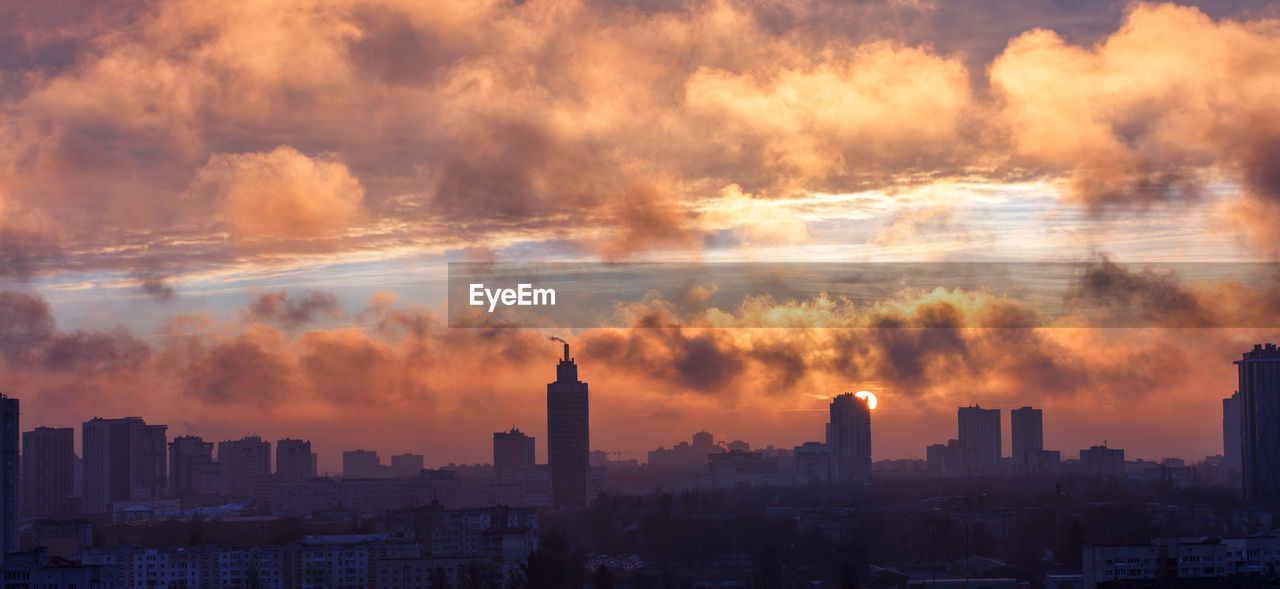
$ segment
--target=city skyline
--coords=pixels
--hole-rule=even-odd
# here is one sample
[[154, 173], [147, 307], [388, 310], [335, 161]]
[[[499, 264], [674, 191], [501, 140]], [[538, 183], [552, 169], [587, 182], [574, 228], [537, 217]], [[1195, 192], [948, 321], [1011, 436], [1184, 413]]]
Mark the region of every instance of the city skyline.
[[[280, 473], [287, 481], [322, 475], [316, 468], [318, 456], [310, 451], [311, 442], [287, 437], [279, 439], [272, 462], [272, 443], [255, 434], [238, 439], [207, 443], [199, 436], [188, 434], [164, 439], [167, 456], [165, 490], [173, 492], [177, 483], [189, 493], [193, 474], [187, 472], [190, 459], [229, 465], [230, 471], [223, 469], [211, 475], [219, 480], [223, 489], [244, 490], [245, 481], [237, 481], [237, 471], [246, 470], [249, 477]], [[956, 439], [973, 447], [979, 464], [990, 466], [1010, 460], [1015, 470], [1025, 471], [1029, 459], [1018, 454], [1046, 450], [1042, 408], [1026, 406], [1009, 409], [1009, 418], [1003, 421], [1001, 408], [984, 408], [976, 404], [957, 407]], [[870, 453], [870, 401], [847, 391], [832, 396], [823, 433], [824, 445], [830, 446], [834, 437], [852, 437], [842, 444], [850, 445], [850, 457], [862, 455], [871, 460], [889, 462], [902, 457], [877, 457]], [[507, 456], [506, 475], [497, 475], [500, 482], [513, 482], [516, 471], [527, 470], [538, 463], [535, 438], [513, 427], [508, 432], [493, 432], [489, 462], [440, 462], [431, 466], [473, 465], [498, 466], [500, 456]], [[425, 469], [425, 455], [409, 453], [393, 455], [389, 464], [384, 463], [377, 450], [359, 448], [341, 451], [341, 468], [335, 473], [350, 478], [379, 478], [403, 475], [410, 461]], [[1229, 443], [1240, 431], [1234, 423], [1242, 417], [1238, 391], [1221, 401], [1220, 437], [1224, 451], [1204, 457], [1222, 457], [1229, 465], [1232, 453]], [[132, 435], [164, 435], [167, 425], [148, 425], [142, 416], [111, 419], [96, 417], [82, 424], [82, 433], [92, 425], [96, 438], [106, 439], [96, 431], [109, 427], [125, 428]], [[564, 346], [555, 381], [548, 384], [548, 393], [570, 384], [585, 396], [586, 384], [577, 380], [577, 365], [569, 355], [569, 343], [556, 339]], [[38, 426], [22, 433], [24, 451], [28, 440], [72, 431], [59, 445], [75, 450], [73, 429]], [[733, 450], [733, 446], [750, 442], [722, 440], [713, 447], [714, 435], [701, 430], [693, 434], [694, 445], [686, 448]], [[1244, 361], [1275, 350], [1273, 343], [1257, 344]], [[547, 396], [547, 420], [552, 420], [552, 395]], [[1091, 448], [1116, 447], [1105, 440]], [[288, 466], [282, 471], [280, 461], [287, 455]], [[846, 433], [833, 433], [832, 423], [840, 423], [838, 430]], [[160, 491], [146, 491], [150, 497], [160, 496]], [[807, 440], [795, 444], [796, 449], [813, 441]], [[83, 459], [83, 445], [74, 457]], [[1244, 385], [1244, 370], [1240, 370], [1240, 383]], [[1162, 455], [1159, 460], [1183, 457]], [[1006, 420], [1010, 436], [1004, 438]]]

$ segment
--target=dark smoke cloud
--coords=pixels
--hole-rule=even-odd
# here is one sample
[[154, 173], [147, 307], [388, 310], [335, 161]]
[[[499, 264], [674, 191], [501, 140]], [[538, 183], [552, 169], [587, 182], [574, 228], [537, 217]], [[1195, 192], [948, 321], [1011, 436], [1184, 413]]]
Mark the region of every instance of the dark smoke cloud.
[[336, 317], [342, 315], [342, 307], [338, 296], [329, 292], [314, 290], [301, 297], [291, 297], [286, 290], [262, 294], [250, 303], [247, 313], [249, 317], [256, 321], [271, 323], [288, 328], [296, 328], [324, 317]]

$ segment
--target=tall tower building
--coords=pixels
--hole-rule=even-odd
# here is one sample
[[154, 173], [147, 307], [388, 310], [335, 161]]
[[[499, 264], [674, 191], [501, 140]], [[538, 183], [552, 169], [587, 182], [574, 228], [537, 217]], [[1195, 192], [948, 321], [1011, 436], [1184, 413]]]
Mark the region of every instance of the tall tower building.
[[516, 483], [519, 472], [529, 471], [534, 468], [535, 460], [535, 439], [522, 433], [518, 429], [513, 427], [509, 432], [497, 432], [493, 434], [493, 460], [496, 482], [510, 484]]
[[548, 457], [552, 481], [552, 504], [555, 509], [574, 508], [585, 508], [587, 501], [587, 477], [589, 465], [589, 417], [588, 384], [578, 380], [577, 367], [574, 361], [569, 355], [569, 345], [564, 343], [564, 356], [557, 366], [557, 380], [547, 385]]
[[970, 448], [975, 448], [980, 467], [999, 465], [1002, 455], [1002, 444], [1000, 410], [996, 409], [982, 409], [979, 405], [958, 408], [958, 439]]
[[315, 455], [311, 450], [311, 443], [307, 441], [286, 438], [278, 441], [276, 447], [276, 468], [277, 478], [281, 481], [290, 482], [303, 481], [317, 476]]
[[1043, 433], [1042, 410], [1029, 407], [1024, 407], [1010, 411], [1011, 435], [1012, 454], [1016, 467], [1020, 472], [1027, 473], [1033, 471], [1031, 462], [1035, 458], [1038, 451], [1043, 450]]
[[0, 498], [3, 520], [0, 530], [3, 534], [0, 560], [5, 552], [17, 552], [17, 518], [20, 428], [19, 419], [19, 400], [0, 393], [0, 418], [3, 422], [0, 426], [0, 488], [4, 492]]
[[870, 409], [868, 400], [858, 398], [852, 393], [845, 393], [835, 397], [830, 403], [829, 422], [826, 428], [832, 483], [847, 485], [864, 483], [869, 480], [871, 469], [871, 434]]
[[1222, 399], [1223, 421], [1222, 427], [1224, 446], [1223, 456], [1226, 463], [1229, 467], [1238, 471], [1242, 468], [1241, 455], [1241, 407], [1240, 394], [1237, 390], [1231, 397]]
[[213, 456], [214, 443], [206, 442], [199, 436], [177, 436], [169, 444], [169, 486], [171, 494], [177, 497], [205, 496], [218, 494], [221, 489], [221, 471]]
[[166, 425], [149, 425], [139, 416], [117, 419], [95, 418], [82, 424], [82, 439], [83, 453], [82, 462], [83, 508], [86, 513], [106, 513], [110, 511], [110, 503], [118, 501], [140, 501], [164, 497], [167, 488], [166, 465]]
[[40, 427], [22, 434], [22, 458], [23, 472], [22, 481], [24, 514], [37, 517], [54, 518], [65, 517], [78, 511], [73, 496], [75, 491], [74, 470], [74, 428], [58, 428]]
[[270, 443], [257, 436], [248, 436], [239, 440], [218, 442], [218, 462], [222, 472], [224, 493], [230, 498], [237, 499], [255, 497], [260, 485], [269, 477], [271, 470], [270, 458], [271, 450]]
[[1246, 502], [1270, 507], [1280, 505], [1280, 352], [1274, 344], [1254, 345], [1253, 350], [1245, 352], [1242, 359], [1234, 362], [1238, 366], [1239, 386], [1238, 390], [1241, 416], [1241, 454], [1243, 491]]

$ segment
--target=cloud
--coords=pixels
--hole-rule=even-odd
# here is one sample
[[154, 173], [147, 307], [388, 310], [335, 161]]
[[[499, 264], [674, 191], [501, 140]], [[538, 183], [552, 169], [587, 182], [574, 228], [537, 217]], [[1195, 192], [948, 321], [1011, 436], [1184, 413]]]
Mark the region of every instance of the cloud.
[[229, 222], [233, 236], [246, 239], [281, 238], [320, 238], [336, 236], [347, 230], [359, 217], [364, 188], [344, 164], [332, 160], [311, 158], [288, 146], [281, 146], [268, 153], [216, 154], [197, 172], [198, 184], [213, 188], [217, 193], [222, 213]]
[[1280, 73], [1275, 66], [1280, 47], [1274, 21], [1214, 20], [1198, 9], [1167, 4], [1135, 4], [1118, 30], [1093, 46], [1072, 45], [1051, 30], [1038, 29], [1019, 35], [989, 67], [990, 81], [999, 100], [999, 119], [1019, 162], [1046, 170], [1059, 169], [1069, 174], [1072, 196], [1096, 208], [1140, 207], [1153, 202], [1197, 199], [1210, 179], [1220, 174], [1239, 180], [1252, 198], [1275, 199], [1280, 197], [1257, 165], [1280, 134], [1275, 124], [1280, 92], [1271, 81]]
[[286, 290], [261, 294], [251, 302], [245, 315], [255, 321], [276, 324], [288, 328], [296, 328], [325, 317], [336, 317], [342, 314], [341, 303], [337, 296], [329, 292], [313, 290], [301, 297], [290, 297]]

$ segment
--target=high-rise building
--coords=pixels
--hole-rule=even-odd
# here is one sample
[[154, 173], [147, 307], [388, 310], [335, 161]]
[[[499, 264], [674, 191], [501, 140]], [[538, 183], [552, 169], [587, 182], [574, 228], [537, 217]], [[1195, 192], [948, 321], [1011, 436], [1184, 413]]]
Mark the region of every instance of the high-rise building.
[[1000, 464], [1002, 453], [1001, 422], [999, 409], [982, 409], [979, 405], [958, 408], [958, 439], [967, 446], [976, 450], [979, 462], [982, 467], [994, 466]]
[[425, 456], [418, 454], [406, 453], [391, 456], [390, 463], [390, 473], [392, 478], [417, 478], [419, 474], [424, 468]]
[[1012, 454], [1016, 467], [1020, 472], [1029, 473], [1033, 471], [1032, 460], [1038, 456], [1037, 452], [1043, 449], [1043, 433], [1042, 410], [1030, 407], [1024, 407], [1010, 411], [1011, 436]]
[[552, 504], [555, 509], [576, 508], [585, 508], [587, 501], [587, 483], [589, 463], [589, 407], [588, 384], [578, 379], [576, 362], [569, 356], [569, 345], [565, 343], [564, 354], [557, 367], [557, 380], [547, 385], [548, 457], [552, 481]]
[[169, 486], [171, 494], [177, 497], [191, 497], [215, 495], [220, 493], [222, 484], [220, 465], [213, 460], [214, 443], [205, 442], [200, 436], [176, 436], [169, 444]]
[[384, 472], [382, 471], [380, 459], [376, 451], [370, 450], [357, 449], [343, 452], [343, 477], [347, 479], [367, 479], [384, 478]]
[[0, 426], [0, 490], [4, 495], [0, 497], [3, 519], [0, 529], [3, 533], [2, 554], [17, 551], [17, 519], [20, 427], [19, 418], [19, 400], [0, 393], [0, 418], [3, 422]]
[[22, 510], [26, 515], [46, 518], [65, 517], [79, 510], [75, 505], [74, 492], [75, 480], [74, 428], [59, 428], [40, 427], [22, 434], [23, 495]]
[[109, 419], [95, 418], [82, 424], [82, 439], [83, 453], [82, 462], [83, 508], [86, 513], [108, 513], [112, 503], [118, 501], [142, 501], [164, 497], [167, 489], [166, 464], [166, 425], [149, 425], [140, 417]]
[[694, 454], [705, 458], [705, 455], [710, 454], [715, 446], [714, 437], [711, 433], [704, 431], [700, 431], [692, 435], [692, 450]]
[[276, 472], [278, 480], [287, 482], [302, 481], [313, 478], [317, 475], [316, 464], [316, 456], [311, 450], [311, 441], [285, 438], [278, 441], [276, 447]]
[[1254, 345], [1253, 350], [1244, 353], [1243, 358], [1234, 362], [1238, 367], [1241, 422], [1241, 454], [1243, 491], [1246, 502], [1266, 506], [1280, 506], [1280, 352], [1274, 344]]
[[493, 459], [495, 479], [497, 483], [510, 484], [516, 483], [518, 474], [523, 471], [531, 470], [535, 463], [535, 439], [521, 432], [513, 427], [509, 432], [497, 432], [493, 434]]
[[1105, 446], [1093, 446], [1087, 450], [1080, 450], [1080, 466], [1083, 474], [1094, 475], [1104, 475], [1119, 478], [1125, 475], [1124, 450], [1109, 448]]
[[219, 442], [217, 459], [222, 472], [224, 493], [230, 498], [237, 499], [254, 497], [258, 492], [261, 485], [269, 478], [271, 471], [270, 457], [271, 453], [271, 444], [257, 436], [247, 436], [240, 440]]
[[868, 401], [857, 397], [852, 393], [845, 393], [835, 397], [831, 402], [829, 408], [829, 422], [826, 429], [827, 437], [826, 445], [830, 456], [831, 481], [837, 484], [847, 485], [864, 483], [869, 480], [871, 469], [871, 434], [870, 409]]
[[830, 453], [826, 444], [817, 442], [805, 442], [804, 444], [794, 447], [793, 452], [795, 464], [796, 480], [799, 484], [824, 485], [830, 481]]
[[1241, 409], [1240, 394], [1237, 390], [1231, 397], [1222, 399], [1223, 423], [1222, 429], [1223, 433], [1224, 449], [1223, 454], [1225, 462], [1228, 467], [1237, 471], [1241, 469]]

